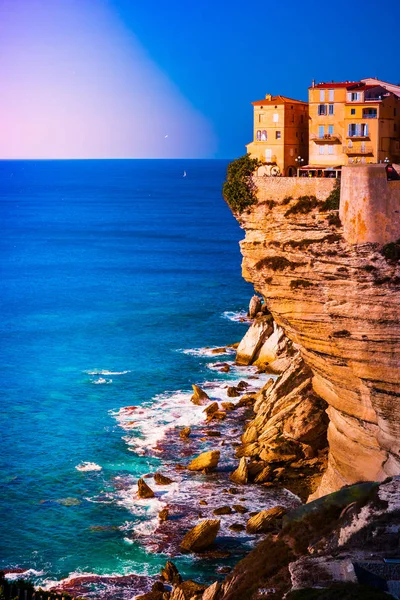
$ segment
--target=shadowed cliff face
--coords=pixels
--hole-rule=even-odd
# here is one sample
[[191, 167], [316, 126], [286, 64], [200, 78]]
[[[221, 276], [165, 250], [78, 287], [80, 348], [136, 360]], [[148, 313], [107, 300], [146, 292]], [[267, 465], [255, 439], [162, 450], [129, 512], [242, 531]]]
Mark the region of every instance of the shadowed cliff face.
[[247, 234], [241, 244], [243, 275], [263, 297], [276, 322], [293, 342], [299, 345], [302, 356], [313, 372], [314, 391], [327, 402], [329, 419], [328, 438], [330, 449], [328, 467], [315, 497], [334, 491], [346, 484], [364, 480], [381, 480], [400, 471], [400, 265], [384, 258], [377, 247], [370, 244], [351, 246], [344, 241], [335, 213], [319, 212], [319, 204], [287, 199], [279, 202], [262, 202], [236, 217]]

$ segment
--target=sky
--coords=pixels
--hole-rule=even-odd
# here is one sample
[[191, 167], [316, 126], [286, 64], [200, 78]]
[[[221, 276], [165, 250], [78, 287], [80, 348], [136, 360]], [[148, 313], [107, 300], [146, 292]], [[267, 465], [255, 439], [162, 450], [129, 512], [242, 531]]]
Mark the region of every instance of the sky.
[[365, 77], [375, 77], [396, 83], [400, 83], [400, 68], [398, 60], [398, 25], [400, 18], [400, 2], [392, 3], [389, 9], [381, 10], [373, 0], [359, 0], [318, 3], [314, 0], [259, 3], [221, 0], [72, 0], [0, 0], [0, 158], [232, 158], [243, 154], [252, 137], [252, 102], [272, 93], [305, 100], [312, 81], [355, 80]]

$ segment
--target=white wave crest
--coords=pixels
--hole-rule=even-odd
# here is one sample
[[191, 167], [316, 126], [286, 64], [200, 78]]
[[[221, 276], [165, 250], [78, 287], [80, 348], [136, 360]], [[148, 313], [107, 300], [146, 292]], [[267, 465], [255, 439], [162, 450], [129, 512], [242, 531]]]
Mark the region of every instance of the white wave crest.
[[75, 465], [75, 469], [79, 471], [85, 472], [92, 471], [98, 471], [103, 470], [101, 466], [93, 462], [83, 462], [76, 466]]

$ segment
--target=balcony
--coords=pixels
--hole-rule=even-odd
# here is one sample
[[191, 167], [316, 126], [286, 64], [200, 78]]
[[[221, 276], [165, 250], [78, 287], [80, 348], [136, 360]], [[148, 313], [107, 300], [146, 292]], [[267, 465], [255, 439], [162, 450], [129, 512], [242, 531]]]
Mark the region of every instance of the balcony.
[[345, 137], [349, 140], [359, 140], [363, 141], [371, 139], [370, 138], [369, 134], [354, 134], [352, 135], [348, 135]]
[[378, 118], [377, 113], [373, 114], [363, 113], [362, 118], [365, 119], [376, 119]]
[[340, 135], [338, 134], [326, 134], [322, 136], [319, 136], [315, 134], [311, 134], [310, 137], [310, 141], [314, 141], [316, 143], [329, 143], [327, 144], [341, 143], [342, 139]]
[[364, 156], [373, 155], [373, 149], [372, 145], [359, 145], [357, 146], [343, 146], [342, 150], [345, 155], [349, 156]]

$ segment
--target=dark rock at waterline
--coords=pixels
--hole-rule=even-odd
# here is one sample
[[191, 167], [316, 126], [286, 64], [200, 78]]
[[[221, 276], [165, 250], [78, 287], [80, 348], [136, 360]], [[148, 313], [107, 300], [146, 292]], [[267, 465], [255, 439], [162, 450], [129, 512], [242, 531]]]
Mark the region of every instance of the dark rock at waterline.
[[190, 436], [191, 432], [191, 428], [189, 427], [184, 427], [179, 433], [180, 438], [185, 439], [186, 439]]
[[210, 399], [206, 392], [200, 388], [200, 387], [195, 384], [192, 385], [192, 386], [194, 393], [191, 398], [191, 402], [197, 405], [205, 404], [206, 401], [210, 400]]
[[153, 498], [155, 495], [153, 491], [146, 483], [141, 477], [138, 481], [138, 491], [137, 493], [140, 498]]
[[223, 515], [230, 514], [232, 513], [232, 509], [227, 505], [220, 507], [213, 510], [213, 514], [216, 515]]
[[242, 524], [238, 523], [234, 523], [229, 526], [230, 531], [231, 530], [237, 532], [243, 531], [245, 530], [245, 526]]
[[228, 397], [236, 397], [240, 395], [239, 391], [238, 391], [237, 387], [233, 386], [229, 386], [227, 389], [227, 393]]
[[237, 504], [233, 505], [233, 507], [236, 513], [247, 513], [248, 511], [248, 510], [245, 506]]
[[167, 561], [165, 566], [161, 570], [161, 578], [165, 581], [172, 584], [176, 585], [182, 583], [182, 578], [175, 564], [171, 561]]
[[174, 482], [173, 481], [173, 480], [165, 476], [160, 473], [156, 472], [154, 475], [154, 480], [156, 484], [161, 485], [168, 485]]
[[158, 517], [160, 521], [165, 521], [167, 520], [169, 515], [169, 511], [168, 508], [164, 508], [158, 513]]
[[190, 552], [196, 552], [205, 550], [213, 544], [220, 527], [220, 520], [213, 520], [207, 519], [199, 523], [187, 532], [182, 541], [180, 546], [182, 550]]

